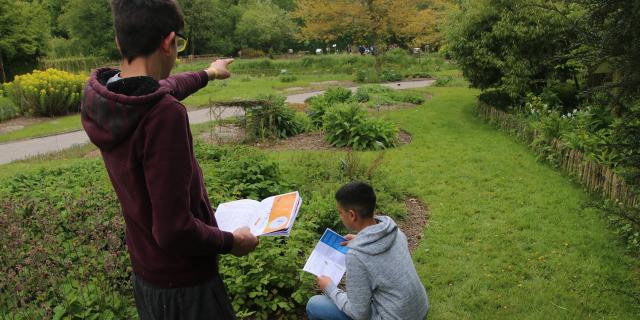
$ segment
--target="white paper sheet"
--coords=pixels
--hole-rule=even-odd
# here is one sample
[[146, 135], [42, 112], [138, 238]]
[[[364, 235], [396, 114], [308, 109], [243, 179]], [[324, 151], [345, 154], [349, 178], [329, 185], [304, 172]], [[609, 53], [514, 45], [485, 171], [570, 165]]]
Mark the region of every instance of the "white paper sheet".
[[306, 262], [303, 270], [317, 276], [329, 276], [336, 285], [340, 282], [346, 271], [346, 254], [348, 250], [346, 247], [340, 245], [341, 242], [346, 241], [342, 236], [327, 228]]

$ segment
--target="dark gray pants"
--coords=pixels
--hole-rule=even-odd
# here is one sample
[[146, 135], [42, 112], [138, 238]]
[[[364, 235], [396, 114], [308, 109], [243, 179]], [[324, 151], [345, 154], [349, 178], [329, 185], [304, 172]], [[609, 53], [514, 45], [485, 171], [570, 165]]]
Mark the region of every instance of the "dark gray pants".
[[135, 302], [138, 313], [141, 320], [168, 320], [181, 319], [196, 320], [205, 319], [209, 320], [218, 319], [224, 320], [231, 319], [235, 320], [235, 316], [223, 283], [219, 276], [206, 283], [196, 286], [180, 288], [166, 289], [156, 287], [148, 283], [134, 275], [133, 278]]

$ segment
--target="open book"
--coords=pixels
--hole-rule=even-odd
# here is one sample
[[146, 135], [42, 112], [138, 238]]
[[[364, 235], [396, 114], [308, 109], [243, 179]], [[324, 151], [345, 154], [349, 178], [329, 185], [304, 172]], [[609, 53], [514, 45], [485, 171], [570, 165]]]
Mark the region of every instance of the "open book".
[[297, 191], [289, 193], [270, 197], [259, 202], [254, 200], [247, 199], [234, 201], [220, 204], [217, 208], [215, 215], [219, 229], [225, 231], [232, 232], [238, 228], [243, 227], [249, 227], [253, 235], [258, 236], [264, 235], [267, 236], [289, 235], [293, 224], [301, 204], [302, 200]]
[[339, 244], [347, 240], [346, 239], [330, 229], [326, 229], [322, 236], [309, 257], [303, 269], [305, 271], [318, 276], [329, 276], [335, 284], [339, 284], [346, 270], [346, 253], [348, 252], [348, 248]]

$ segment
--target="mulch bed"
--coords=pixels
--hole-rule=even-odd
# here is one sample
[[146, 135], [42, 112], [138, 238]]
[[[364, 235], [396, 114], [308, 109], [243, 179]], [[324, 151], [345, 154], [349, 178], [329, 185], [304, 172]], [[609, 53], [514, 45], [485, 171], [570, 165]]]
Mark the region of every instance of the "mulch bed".
[[418, 246], [423, 236], [424, 230], [428, 223], [428, 218], [429, 212], [427, 207], [421, 200], [414, 198], [409, 198], [405, 200], [405, 205], [407, 209], [407, 215], [403, 220], [398, 222], [398, 227], [404, 232], [407, 237], [410, 251], [413, 252]]
[[[338, 150], [347, 151], [352, 149], [350, 148], [339, 148], [333, 147], [326, 142], [326, 136], [324, 132], [313, 132], [311, 133], [307, 133], [277, 141], [257, 143], [253, 146], [266, 150], [276, 151], [293, 150]], [[400, 143], [398, 147], [411, 143], [412, 139], [411, 135], [404, 130], [400, 130], [398, 136]]]

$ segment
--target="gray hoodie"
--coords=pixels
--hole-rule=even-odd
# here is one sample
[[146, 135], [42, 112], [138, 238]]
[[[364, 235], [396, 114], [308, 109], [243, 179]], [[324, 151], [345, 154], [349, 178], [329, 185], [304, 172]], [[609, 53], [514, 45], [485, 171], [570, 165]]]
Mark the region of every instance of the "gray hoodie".
[[333, 284], [325, 288], [325, 294], [333, 300], [337, 307], [353, 319], [399, 319], [403, 320], [424, 319], [428, 311], [429, 306], [427, 294], [417, 274], [409, 252], [407, 240], [403, 232], [398, 229], [395, 223], [389, 216], [377, 216], [378, 223], [361, 230], [348, 245], [350, 249], [346, 257], [346, 292], [339, 289]]

